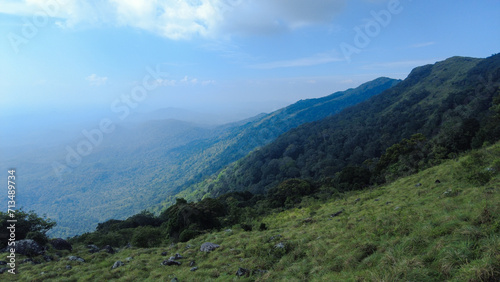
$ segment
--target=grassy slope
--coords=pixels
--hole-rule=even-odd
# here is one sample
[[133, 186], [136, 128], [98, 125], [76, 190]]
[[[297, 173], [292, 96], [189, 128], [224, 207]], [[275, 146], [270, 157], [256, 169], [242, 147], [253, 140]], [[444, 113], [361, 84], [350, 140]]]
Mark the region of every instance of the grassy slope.
[[[61, 252], [62, 260], [37, 265], [23, 264], [18, 267], [21, 273], [16, 278], [26, 281], [51, 279], [68, 281], [109, 280], [118, 279], [122, 281], [154, 281], [170, 279], [176, 277], [181, 281], [239, 280], [296, 281], [363, 281], [444, 281], [497, 281], [500, 276], [500, 177], [498, 173], [484, 186], [467, 183], [461, 178], [469, 172], [462, 165], [471, 159], [471, 153], [456, 160], [451, 160], [432, 168], [374, 189], [343, 194], [325, 203], [304, 199], [302, 208], [276, 213], [256, 222], [265, 222], [269, 230], [246, 232], [235, 226], [231, 232], [222, 231], [206, 234], [187, 242], [166, 247], [146, 249], [124, 249], [113, 255], [103, 253], [89, 254], [83, 246], [77, 246], [73, 252]], [[498, 166], [500, 158], [500, 142], [493, 146], [475, 153], [483, 159], [479, 171]], [[165, 258], [160, 255], [164, 250], [168, 253], [167, 257], [176, 253], [183, 255], [182, 266], [159, 266]], [[239, 267], [250, 269], [265, 269], [269, 271], [238, 279], [235, 274]], [[220, 248], [209, 254], [199, 252], [200, 245], [207, 241], [220, 244]], [[124, 266], [114, 270], [109, 270], [116, 260], [126, 261], [127, 256], [134, 258]], [[82, 256], [88, 262], [82, 263], [66, 261], [68, 255]], [[199, 270], [191, 273], [189, 264], [194, 259]], [[273, 248], [280, 242], [284, 243], [285, 249]], [[342, 209], [343, 213], [336, 217], [329, 216]], [[279, 234], [284, 236], [271, 241], [271, 237]], [[67, 264], [74, 266], [71, 270], [64, 269]], [[2, 280], [10, 274], [2, 274]], [[437, 178], [442, 183], [434, 183]]]

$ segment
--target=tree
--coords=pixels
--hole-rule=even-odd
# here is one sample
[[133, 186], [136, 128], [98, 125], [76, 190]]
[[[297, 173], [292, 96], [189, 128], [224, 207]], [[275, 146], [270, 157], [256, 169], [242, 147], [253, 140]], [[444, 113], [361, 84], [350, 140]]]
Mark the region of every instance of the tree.
[[[39, 238], [46, 237], [46, 233], [57, 224], [53, 221], [45, 217], [40, 217], [33, 211], [25, 212], [21, 209], [15, 210], [14, 214], [17, 221], [15, 224], [16, 241], [17, 240], [27, 239], [28, 232], [33, 237]], [[7, 220], [12, 219], [9, 215], [9, 213], [0, 212], [0, 224], [2, 232], [7, 232], [7, 227], [9, 227], [11, 223], [7, 222]], [[2, 240], [0, 243], [2, 248], [7, 246], [7, 240]]]

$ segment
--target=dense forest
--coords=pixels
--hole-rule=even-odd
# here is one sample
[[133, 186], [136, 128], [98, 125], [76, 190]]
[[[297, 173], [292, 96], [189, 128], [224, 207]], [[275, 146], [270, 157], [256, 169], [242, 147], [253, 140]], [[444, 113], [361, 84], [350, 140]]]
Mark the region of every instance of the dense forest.
[[[165, 246], [179, 250], [188, 250], [200, 240], [224, 238], [230, 243], [234, 234], [239, 234], [239, 240], [261, 240], [267, 249], [263, 249], [254, 242], [245, 247], [240, 262], [250, 258], [258, 270], [237, 276], [266, 275], [268, 269], [274, 268], [275, 273], [287, 267], [283, 259], [305, 263], [307, 247], [300, 243], [322, 240], [325, 231], [310, 238], [300, 237], [276, 244], [272, 241], [286, 236], [267, 238], [271, 230], [307, 233], [306, 228], [321, 220], [324, 224], [338, 224], [339, 234], [372, 231], [364, 242], [344, 242], [346, 263], [328, 261], [335, 266], [320, 275], [356, 275], [349, 271], [356, 271], [381, 280], [385, 274], [378, 269], [362, 272], [377, 265], [365, 260], [377, 261], [396, 273], [391, 278], [444, 280], [459, 277], [479, 277], [479, 281], [494, 281], [500, 272], [500, 246], [497, 239], [500, 226], [498, 202], [491, 204], [487, 198], [497, 196], [500, 167], [498, 142], [500, 138], [500, 53], [485, 59], [454, 57], [438, 63], [415, 68], [403, 82], [385, 80], [396, 85], [368, 99], [331, 116], [293, 128], [270, 143], [253, 151], [240, 160], [226, 167], [213, 176], [182, 191], [171, 205], [156, 214], [147, 209], [124, 220], [112, 219], [98, 223], [95, 231], [68, 238], [68, 244], [79, 247], [81, 252], [101, 246], [108, 250], [115, 248], [133, 248], [156, 250]], [[21, 229], [18, 239], [31, 239], [43, 246], [51, 242], [45, 234], [56, 225], [53, 221], [30, 212], [18, 211]], [[418, 261], [418, 267], [408, 263], [402, 270], [387, 262], [396, 251], [391, 245], [402, 244], [407, 236], [412, 236], [400, 255]], [[309, 110], [323, 104], [318, 101], [301, 101], [297, 105], [309, 103], [304, 108]], [[447, 240], [462, 240], [467, 236], [467, 245], [442, 243]], [[329, 210], [328, 220], [317, 216], [320, 210]], [[7, 214], [0, 213], [1, 223], [6, 224]], [[190, 251], [193, 256], [205, 262], [208, 254], [201, 257]], [[228, 256], [239, 255], [235, 248], [230, 250]], [[302, 276], [316, 275], [301, 269]], [[473, 197], [480, 197], [483, 202], [473, 203]], [[163, 262], [179, 265], [175, 260], [175, 258]], [[401, 203], [393, 208], [391, 198]], [[457, 216], [447, 216], [449, 211], [457, 211]], [[466, 201], [467, 209], [456, 209]], [[301, 220], [288, 214], [302, 214]], [[469, 261], [479, 268], [469, 268]], [[409, 221], [415, 221], [415, 227], [409, 226]], [[183, 270], [182, 275], [189, 276], [188, 270]], [[331, 258], [320, 252], [319, 257]], [[251, 123], [254, 128], [259, 128], [258, 123]], [[443, 246], [447, 253], [438, 252]], [[484, 251], [488, 244], [492, 251]], [[425, 206], [423, 210], [414, 210], [418, 207]], [[439, 189], [442, 182], [446, 190]], [[387, 199], [384, 205], [379, 198]], [[302, 111], [292, 111], [299, 116]], [[92, 260], [104, 259], [102, 255]], [[221, 274], [211, 274], [215, 279]]]

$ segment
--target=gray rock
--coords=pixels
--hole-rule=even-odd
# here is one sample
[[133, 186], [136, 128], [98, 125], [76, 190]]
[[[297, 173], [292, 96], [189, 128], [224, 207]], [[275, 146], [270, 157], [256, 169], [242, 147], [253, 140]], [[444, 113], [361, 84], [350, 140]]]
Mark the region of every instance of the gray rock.
[[91, 244], [92, 245], [87, 245], [87, 249], [88, 248], [90, 253], [95, 253], [99, 252], [99, 248], [95, 245]]
[[278, 235], [271, 236], [269, 240], [270, 241], [276, 240], [277, 239], [282, 238], [282, 235], [278, 234]]
[[56, 250], [67, 250], [72, 251], [72, 245], [68, 242], [65, 240], [61, 238], [58, 238], [51, 240], [50, 243]]
[[168, 266], [177, 265], [177, 266], [181, 265], [181, 263], [173, 260], [168, 259], [170, 260], [165, 260], [160, 264]]
[[343, 210], [339, 210], [341, 211], [338, 211], [335, 213], [331, 215], [331, 217], [335, 217], [338, 216], [343, 213]]
[[8, 263], [5, 261], [0, 261], [0, 265], [5, 265]]
[[172, 256], [168, 259], [170, 260], [174, 260], [183, 259], [183, 258], [180, 254], [176, 253], [175, 256]]
[[0, 268], [0, 274], [4, 274], [3, 273], [8, 271], [10, 269], [5, 267], [4, 268]]
[[419, 187], [423, 185], [421, 183], [417, 183], [415, 186], [415, 187]]
[[203, 243], [200, 248], [200, 251], [205, 252], [210, 252], [221, 246], [219, 245], [208, 242], [204, 243]]
[[193, 272], [199, 269], [198, 268], [198, 267], [193, 267], [189, 270]]
[[354, 202], [358, 202], [362, 199], [358, 198], [357, 199], [356, 198]]
[[190, 261], [189, 266], [192, 267], [197, 263], [194, 261]]
[[[42, 255], [44, 252], [44, 248], [41, 246], [35, 241], [31, 239], [23, 239], [25, 240], [20, 240], [15, 242], [15, 251], [16, 253], [28, 256], [33, 256]], [[11, 247], [8, 247], [3, 251], [8, 252]]]
[[85, 260], [83, 258], [75, 256], [70, 256], [69, 255], [68, 260], [72, 261], [85, 262]]
[[115, 252], [115, 250], [109, 245], [107, 245], [100, 250], [103, 250], [107, 252], [107, 253], [114, 254]]
[[47, 262], [53, 261], [53, 257], [48, 255], [43, 255], [44, 260]]
[[275, 248], [284, 249], [285, 247], [284, 243], [281, 242], [277, 244], [273, 247]]
[[240, 276], [238, 277], [244, 276], [249, 274], [249, 270], [244, 268], [241, 268], [241, 267], [237, 270], [236, 275], [236, 276]]
[[170, 281], [173, 282], [179, 282], [179, 280], [175, 277]]
[[162, 256], [166, 256], [167, 254], [167, 252], [162, 252], [161, 254]]
[[127, 256], [126, 261], [130, 261], [134, 258], [132, 257], [128, 257]]
[[66, 265], [66, 267], [64, 267], [68, 270], [71, 270], [72, 269], [71, 265]]
[[111, 269], [115, 269], [117, 268], [126, 265], [121, 261], [116, 261], [111, 268]]

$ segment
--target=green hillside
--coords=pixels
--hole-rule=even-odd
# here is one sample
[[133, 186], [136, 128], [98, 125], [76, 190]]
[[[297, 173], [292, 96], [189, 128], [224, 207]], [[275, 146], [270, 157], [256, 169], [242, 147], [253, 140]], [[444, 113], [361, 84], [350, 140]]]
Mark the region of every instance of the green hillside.
[[23, 172], [23, 192], [19, 199], [23, 206], [36, 210], [40, 214], [46, 214], [59, 223], [50, 233], [61, 237], [72, 236], [93, 230], [98, 223], [112, 218], [124, 219], [145, 209], [160, 209], [159, 204], [167, 199], [172, 203], [175, 195], [187, 187], [204, 179], [231, 163], [248, 154], [251, 150], [269, 143], [285, 132], [304, 123], [320, 119], [337, 113], [343, 109], [367, 99], [397, 84], [399, 80], [379, 78], [352, 89], [337, 92], [331, 95], [317, 99], [304, 100], [283, 109], [243, 121], [216, 127], [209, 127], [170, 119], [136, 123], [119, 124], [113, 133], [104, 136], [102, 144], [95, 147], [90, 155], [84, 157], [80, 165], [61, 172], [61, 178], [55, 176], [53, 166], [54, 162], [64, 165], [67, 153], [66, 145], [74, 147], [83, 137], [72, 143], [66, 143], [54, 148], [30, 149], [28, 153], [16, 155], [13, 159], [1, 159], [0, 166], [13, 165], [25, 168]]
[[[33, 258], [41, 264], [24, 263], [19, 265], [19, 274], [14, 277], [7, 273], [1, 274], [2, 279], [24, 281], [100, 281], [107, 280], [134, 281], [169, 281], [175, 277], [180, 281], [413, 281], [498, 281], [500, 271], [500, 142], [492, 146], [474, 151], [391, 183], [365, 190], [341, 193], [328, 200], [305, 197], [297, 207], [265, 216], [252, 218], [253, 231], [245, 231], [238, 225], [223, 230], [206, 233], [186, 242], [171, 244], [165, 238], [161, 247], [143, 248], [121, 248], [114, 255], [104, 252], [90, 253], [84, 244], [76, 244], [72, 252], [49, 249], [48, 253], [56, 261], [45, 262], [41, 256]], [[177, 253], [181, 255], [180, 266], [164, 266], [159, 264]], [[200, 252], [200, 245], [205, 242], [219, 243], [220, 247], [209, 253]], [[68, 261], [70, 255], [81, 257], [86, 262]], [[241, 277], [235, 276], [240, 267], [248, 271]], [[119, 260], [125, 265], [112, 270], [112, 265]], [[478, 182], [486, 172], [488, 182]], [[267, 226], [259, 231], [262, 222]]]
[[[484, 59], [453, 57], [433, 65], [427, 65], [414, 69], [406, 79], [397, 85], [363, 102], [325, 119], [300, 126], [287, 132], [268, 145], [256, 150], [241, 160], [227, 167], [219, 173], [202, 182], [195, 185], [176, 195], [187, 199], [198, 200], [208, 196], [215, 197], [231, 191], [249, 191], [253, 193], [264, 193], [288, 179], [295, 178], [308, 179], [314, 181], [326, 181], [335, 180], [337, 173], [347, 168], [352, 171], [357, 170], [368, 177], [360, 185], [386, 182], [391, 176], [389, 172], [398, 176], [405, 175], [452, 157], [462, 151], [482, 146], [484, 142], [495, 142], [500, 136], [500, 131], [497, 125], [498, 119], [492, 119], [491, 105], [494, 97], [499, 94], [498, 85], [500, 81], [500, 54]], [[387, 148], [418, 133], [422, 134], [421, 139], [410, 141], [417, 142], [419, 155], [406, 156], [413, 159], [394, 171], [394, 165], [400, 160], [387, 157], [385, 164], [378, 161]]]

